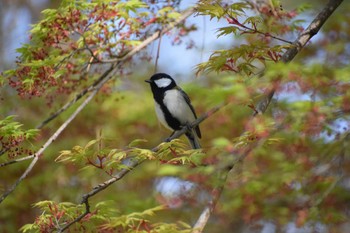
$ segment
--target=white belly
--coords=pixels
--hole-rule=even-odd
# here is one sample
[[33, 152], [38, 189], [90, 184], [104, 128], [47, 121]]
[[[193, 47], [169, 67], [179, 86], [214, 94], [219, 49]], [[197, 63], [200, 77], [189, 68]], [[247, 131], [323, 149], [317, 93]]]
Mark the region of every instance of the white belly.
[[194, 114], [193, 113], [191, 109], [182, 95], [178, 90], [174, 89], [175, 90], [170, 90], [165, 93], [164, 100], [163, 100], [165, 105], [173, 116], [180, 121], [181, 125], [185, 125], [188, 123], [190, 123], [195, 120]]

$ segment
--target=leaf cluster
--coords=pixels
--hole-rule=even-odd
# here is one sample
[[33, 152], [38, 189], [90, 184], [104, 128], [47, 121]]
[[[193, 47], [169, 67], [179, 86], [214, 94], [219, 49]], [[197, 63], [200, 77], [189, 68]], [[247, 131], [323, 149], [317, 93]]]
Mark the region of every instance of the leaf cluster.
[[33, 26], [30, 32], [30, 43], [24, 45], [16, 51], [20, 54], [17, 62], [18, 68], [6, 71], [1, 79], [1, 83], [7, 82], [12, 88], [16, 89], [19, 95], [23, 97], [46, 96], [51, 104], [57, 95], [66, 95], [76, 91], [76, 87], [80, 85], [87, 85], [92, 83], [91, 78], [100, 73], [105, 64], [114, 63], [124, 58], [127, 53], [144, 40], [146, 36], [178, 18], [180, 14], [174, 9], [178, 3], [168, 4], [153, 2], [146, 2], [138, 0], [126, 1], [107, 1], [87, 2], [80, 1], [76, 2], [63, 1], [58, 9], [48, 9], [43, 11], [43, 20]]
[[[84, 217], [82, 221], [72, 226], [72, 230], [79, 231], [84, 230], [106, 232], [106, 231], [139, 232], [190, 232], [190, 227], [186, 223], [180, 222], [172, 224], [164, 223], [153, 223], [150, 218], [157, 213], [166, 209], [166, 206], [159, 206], [139, 212], [129, 213], [131, 214], [120, 215], [115, 207], [116, 203], [112, 201], [103, 201], [95, 204], [93, 212]], [[21, 229], [22, 232], [45, 232], [62, 229], [65, 224], [73, 220], [80, 214], [84, 212], [84, 206], [66, 202], [59, 203], [51, 201], [42, 201], [35, 204], [33, 206], [43, 212], [35, 221], [35, 223], [24, 225]]]
[[0, 151], [1, 154], [7, 152], [8, 156], [12, 158], [24, 154], [22, 153], [28, 154], [32, 154], [33, 152], [29, 150], [20, 149], [20, 144], [25, 141], [33, 139], [37, 136], [39, 131], [36, 129], [31, 129], [25, 130], [21, 127], [24, 125], [14, 120], [15, 116], [8, 116], [0, 121], [0, 142], [1, 146]]
[[[217, 29], [217, 37], [228, 36], [234, 36], [242, 40], [241, 44], [225, 50], [217, 50], [213, 52], [208, 61], [201, 63], [197, 66], [197, 73], [206, 72], [233, 72], [248, 76], [255, 74], [262, 69], [270, 62], [276, 63], [280, 58], [282, 53], [290, 47], [291, 42], [280, 36], [297, 32], [300, 28], [301, 20], [296, 20], [290, 21], [298, 14], [293, 14], [279, 10], [275, 5], [263, 6], [259, 6], [251, 2], [243, 3], [235, 3], [225, 4], [218, 1], [200, 1], [198, 8], [198, 14], [208, 16], [212, 19], [222, 20], [223, 19], [227, 21], [228, 25]], [[271, 8], [267, 13], [266, 8]], [[275, 42], [283, 42], [281, 45]], [[291, 24], [294, 26], [289, 26]]]

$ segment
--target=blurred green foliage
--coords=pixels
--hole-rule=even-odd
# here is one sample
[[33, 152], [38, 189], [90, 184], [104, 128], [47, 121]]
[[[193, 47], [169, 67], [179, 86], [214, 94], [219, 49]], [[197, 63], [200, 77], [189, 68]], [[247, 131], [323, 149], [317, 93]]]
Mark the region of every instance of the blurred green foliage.
[[[253, 10], [248, 3], [237, 3], [227, 7], [211, 1], [201, 1], [197, 13], [211, 17], [230, 19], [225, 27], [217, 29], [218, 36], [235, 35], [245, 41], [231, 49], [215, 51], [208, 61], [198, 65], [198, 71], [206, 76], [190, 84], [180, 83], [181, 87], [188, 93], [199, 116], [218, 104], [226, 103], [225, 107], [204, 121], [201, 126], [203, 150], [190, 150], [184, 137], [165, 143], [161, 143], [171, 134], [157, 124], [151, 92], [143, 81], [152, 74], [153, 67], [141, 67], [139, 72], [117, 74], [45, 152], [29, 175], [12, 194], [0, 204], [0, 231], [45, 232], [58, 229], [84, 212], [86, 207], [80, 204], [82, 196], [110, 178], [121, 169], [128, 168], [120, 162], [127, 157], [144, 162], [116, 183], [89, 199], [91, 212], [69, 229], [73, 232], [190, 232], [214, 187], [223, 186], [222, 175], [228, 164], [233, 164], [214, 214], [207, 225], [206, 232], [242, 232], [250, 227], [261, 229], [262, 222], [273, 222], [280, 233], [288, 223], [293, 222], [299, 227], [309, 223], [321, 223], [330, 231], [339, 233], [347, 222], [349, 195], [347, 182], [349, 178], [349, 126], [335, 124], [339, 119], [348, 123], [350, 105], [348, 51], [350, 31], [346, 13], [350, 6], [347, 2], [328, 20], [319, 38], [305, 48], [292, 63], [284, 64], [276, 62], [289, 45], [270, 39], [266, 33], [293, 39], [300, 30], [302, 21], [293, 15], [318, 7], [302, 5], [293, 10], [280, 9], [279, 0]], [[31, 129], [75, 95], [74, 91], [58, 96], [55, 88], [44, 90], [55, 99], [49, 102], [44, 97], [28, 100], [20, 98], [11, 83], [2, 86], [1, 101], [0, 137], [4, 140], [22, 135], [26, 143], [19, 143], [10, 150], [19, 150], [18, 154], [5, 153], [0, 158], [0, 164], [26, 156], [39, 148], [70, 115], [81, 102], [79, 101], [40, 131]], [[174, 176], [196, 183], [197, 190], [170, 200], [180, 204], [180, 208], [170, 208], [169, 200], [156, 189], [156, 180], [165, 176]], [[36, 24], [31, 32], [38, 33], [32, 47], [29, 43], [21, 48], [23, 64], [34, 69], [55, 65], [59, 60], [55, 51], [44, 60], [32, 61], [29, 48], [40, 48], [42, 32]], [[25, 161], [0, 167], [0, 192], [5, 192], [18, 178], [30, 163]], [[255, 105], [270, 86], [278, 86], [276, 94], [266, 113], [251, 117]], [[135, 18], [144, 4], [140, 1], [121, 2], [124, 8], [120, 16], [130, 20], [131, 29], [140, 22]], [[55, 21], [57, 12], [68, 15], [74, 7], [94, 6], [87, 3], [74, 5], [69, 1], [63, 1], [62, 9], [45, 11], [46, 20]], [[155, 13], [159, 18], [155, 21], [165, 24], [180, 15], [171, 7], [165, 7]], [[102, 70], [96, 69], [91, 72], [90, 80], [74, 83], [74, 90], [80, 90], [90, 83]], [[91, 54], [85, 53], [71, 60], [80, 70]], [[30, 73], [23, 81], [25, 85], [35, 85], [36, 75]], [[131, 49], [135, 44], [139, 40], [129, 40], [124, 45]], [[96, 53], [108, 54], [108, 46], [102, 46]], [[260, 16], [248, 17], [247, 11], [258, 11]], [[263, 76], [254, 75], [262, 68], [266, 68]], [[64, 73], [54, 73], [53, 78], [60, 79]], [[19, 71], [21, 65], [17, 70], [6, 72], [5, 76]], [[152, 15], [141, 12], [139, 16]], [[76, 79], [80, 74], [72, 72]], [[126, 69], [135, 65], [131, 62]], [[102, 62], [99, 68], [106, 67]], [[107, 8], [110, 14], [113, 8]]]

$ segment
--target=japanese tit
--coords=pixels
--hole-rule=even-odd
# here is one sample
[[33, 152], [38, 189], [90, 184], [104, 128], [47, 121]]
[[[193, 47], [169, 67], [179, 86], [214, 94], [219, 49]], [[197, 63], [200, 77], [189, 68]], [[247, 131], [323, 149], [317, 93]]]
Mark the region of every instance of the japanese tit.
[[[156, 114], [158, 119], [162, 125], [171, 130], [175, 131], [179, 130], [183, 127], [193, 122], [197, 117], [194, 109], [187, 94], [179, 87], [177, 85], [173, 78], [167, 74], [163, 73], [158, 73], [153, 75], [150, 79], [144, 81], [149, 83], [154, 97]], [[201, 138], [201, 133], [199, 127], [197, 126], [189, 132], [186, 132], [185, 134], [191, 145], [193, 149], [197, 149], [201, 147], [199, 143], [199, 138]]]

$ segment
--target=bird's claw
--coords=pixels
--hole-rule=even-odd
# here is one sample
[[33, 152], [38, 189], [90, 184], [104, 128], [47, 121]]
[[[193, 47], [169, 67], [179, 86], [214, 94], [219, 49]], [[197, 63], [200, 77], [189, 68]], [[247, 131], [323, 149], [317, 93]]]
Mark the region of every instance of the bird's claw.
[[190, 123], [186, 123], [186, 125], [183, 125], [182, 128], [186, 128], [186, 131], [189, 132], [192, 130], [191, 124]]

